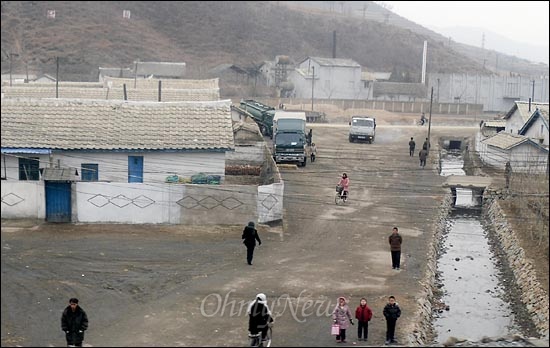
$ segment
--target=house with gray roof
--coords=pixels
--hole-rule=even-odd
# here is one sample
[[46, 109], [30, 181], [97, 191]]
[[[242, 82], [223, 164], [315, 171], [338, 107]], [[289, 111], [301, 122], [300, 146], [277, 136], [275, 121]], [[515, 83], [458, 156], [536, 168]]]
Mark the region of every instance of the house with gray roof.
[[40, 169], [55, 166], [59, 168], [72, 168], [76, 174], [73, 180], [119, 182], [141, 182], [148, 183], [162, 182], [171, 173], [189, 176], [200, 172], [223, 177], [225, 151], [231, 151], [234, 146], [230, 107], [230, 101], [192, 102], [166, 103], [51, 99], [33, 100], [3, 99], [2, 104], [1, 130], [2, 140], [2, 172], [6, 180], [39, 180]]
[[548, 147], [544, 147], [537, 141], [522, 135], [512, 134], [504, 132], [500, 132], [480, 141], [476, 149], [479, 153], [481, 160], [486, 164], [497, 168], [504, 169], [506, 162], [510, 161], [513, 172], [534, 173], [545, 173], [548, 165]]
[[548, 105], [545, 107], [537, 108], [519, 131], [519, 134], [530, 138], [535, 139], [542, 145], [548, 148], [549, 144], [549, 114]]
[[233, 221], [232, 217], [245, 220], [254, 218], [258, 187], [225, 191], [212, 188], [197, 188], [182, 183], [205, 183], [222, 184], [225, 176], [225, 154], [235, 149], [229, 100], [204, 102], [184, 102], [170, 103], [48, 99], [4, 99], [2, 103], [1, 132], [2, 218], [42, 218], [54, 222], [183, 223], [209, 223]]
[[515, 134], [520, 134], [520, 131], [531, 117], [537, 108], [542, 109], [548, 111], [549, 103], [542, 103], [525, 101], [521, 101], [517, 100], [503, 118], [506, 122], [506, 127], [505, 132]]

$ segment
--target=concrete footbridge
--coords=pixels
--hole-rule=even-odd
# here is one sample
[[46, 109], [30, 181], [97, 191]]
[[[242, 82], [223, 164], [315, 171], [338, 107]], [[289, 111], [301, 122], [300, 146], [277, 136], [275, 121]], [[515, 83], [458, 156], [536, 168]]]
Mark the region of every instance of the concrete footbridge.
[[453, 205], [455, 205], [457, 196], [456, 191], [457, 188], [464, 189], [468, 189], [472, 190], [472, 194], [477, 200], [481, 206], [484, 189], [490, 185], [492, 181], [491, 177], [480, 176], [449, 175], [447, 179], [441, 186], [450, 188], [453, 196]]

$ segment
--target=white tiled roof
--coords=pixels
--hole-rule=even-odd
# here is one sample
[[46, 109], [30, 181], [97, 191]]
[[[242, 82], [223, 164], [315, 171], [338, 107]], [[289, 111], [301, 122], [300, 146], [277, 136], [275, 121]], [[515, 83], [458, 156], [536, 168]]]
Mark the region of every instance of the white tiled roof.
[[[95, 99], [124, 100], [123, 87], [107, 88], [59, 87], [58, 92], [59, 98], [72, 99]], [[166, 102], [189, 101], [212, 101], [220, 99], [219, 88], [199, 89], [169, 89], [161, 88], [161, 101]], [[2, 86], [2, 94], [3, 98], [56, 98], [56, 88], [54, 83], [53, 85], [32, 87], [8, 86]], [[158, 89], [135, 89], [127, 87], [127, 99], [131, 101], [158, 101]]]
[[487, 120], [489, 121], [484, 121], [484, 126], [487, 127], [505, 127], [506, 125], [506, 121], [504, 120]]
[[517, 135], [503, 132], [500, 132], [482, 141], [483, 143], [502, 149], [506, 150], [514, 147], [524, 142], [530, 141], [529, 138], [521, 135]]
[[153, 102], [137, 102], [47, 99], [35, 100], [3, 99], [2, 103], [1, 116], [1, 146], [13, 148], [85, 149], [90, 150], [114, 150], [118, 149], [149, 150], [157, 150], [232, 149], [234, 145], [230, 107], [231, 101], [161, 103]]

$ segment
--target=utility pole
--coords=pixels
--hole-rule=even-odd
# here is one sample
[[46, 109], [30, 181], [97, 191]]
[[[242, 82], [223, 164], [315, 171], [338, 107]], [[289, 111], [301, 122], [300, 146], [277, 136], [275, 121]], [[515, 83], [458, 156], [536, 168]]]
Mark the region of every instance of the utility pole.
[[431, 87], [431, 94], [430, 103], [428, 127], [428, 153], [431, 147], [430, 135], [431, 129], [432, 108], [433, 96], [433, 87]]
[[58, 98], [58, 94], [59, 80], [59, 57], [56, 57], [56, 98]]
[[535, 90], [535, 80], [532, 80], [532, 98], [531, 98], [534, 103], [535, 99], [534, 101]]
[[314, 109], [314, 82], [315, 74], [314, 65], [312, 68], [312, 89], [311, 106], [311, 111], [315, 110]]
[[12, 63], [13, 57], [17, 57], [19, 55], [15, 53], [9, 53], [9, 60], [10, 66], [9, 64], [10, 72], [10, 88], [12, 85]]

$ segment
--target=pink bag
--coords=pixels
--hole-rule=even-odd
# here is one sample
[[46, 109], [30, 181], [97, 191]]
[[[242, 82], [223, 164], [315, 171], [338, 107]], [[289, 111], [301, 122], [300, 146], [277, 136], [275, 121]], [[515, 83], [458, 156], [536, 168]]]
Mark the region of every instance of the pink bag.
[[340, 335], [340, 326], [337, 324], [333, 324], [331, 328], [331, 335]]

